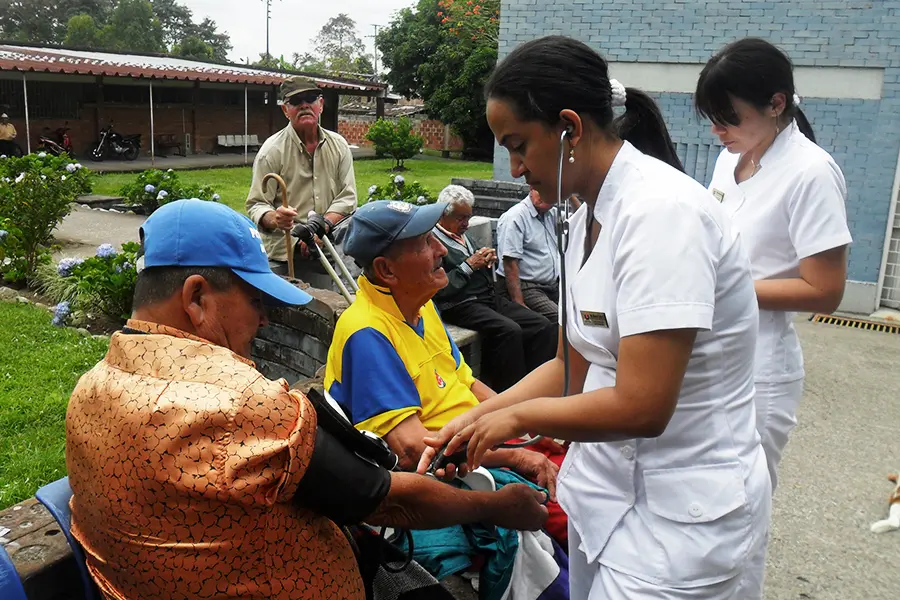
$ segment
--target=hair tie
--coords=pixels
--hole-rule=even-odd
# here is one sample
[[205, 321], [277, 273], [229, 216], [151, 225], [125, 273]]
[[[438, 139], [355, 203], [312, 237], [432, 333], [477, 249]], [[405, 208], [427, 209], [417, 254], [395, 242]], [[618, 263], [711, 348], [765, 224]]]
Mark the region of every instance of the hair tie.
[[627, 97], [625, 86], [615, 79], [610, 79], [610, 86], [612, 94], [611, 103], [612, 107], [620, 107], [625, 106]]
[[795, 93], [793, 96], [793, 102], [794, 106], [799, 107], [801, 103], [801, 99], [799, 95]]

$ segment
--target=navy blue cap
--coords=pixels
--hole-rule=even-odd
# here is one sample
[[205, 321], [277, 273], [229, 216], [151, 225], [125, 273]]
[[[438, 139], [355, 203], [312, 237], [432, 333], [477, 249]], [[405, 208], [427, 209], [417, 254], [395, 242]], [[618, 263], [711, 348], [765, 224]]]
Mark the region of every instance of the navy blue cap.
[[143, 268], [181, 266], [229, 268], [234, 274], [278, 304], [301, 305], [308, 303], [312, 297], [271, 271], [266, 252], [256, 225], [249, 219], [223, 204], [195, 199], [172, 201], [156, 210], [143, 224], [140, 231], [143, 248]]
[[358, 264], [366, 266], [383, 253], [393, 242], [419, 236], [432, 230], [441, 218], [447, 205], [445, 202], [422, 206], [417, 206], [407, 202], [379, 200], [366, 203], [356, 211], [351, 219], [343, 246], [344, 252], [355, 259]]

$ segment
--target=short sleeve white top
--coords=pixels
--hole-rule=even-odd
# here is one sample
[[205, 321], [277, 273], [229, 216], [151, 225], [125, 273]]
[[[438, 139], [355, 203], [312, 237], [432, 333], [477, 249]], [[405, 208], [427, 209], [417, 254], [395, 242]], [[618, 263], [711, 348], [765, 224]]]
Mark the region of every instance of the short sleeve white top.
[[583, 391], [615, 386], [620, 339], [657, 330], [693, 328], [698, 331], [674, 415], [661, 437], [612, 443], [573, 443], [559, 476], [559, 499], [580, 537], [586, 558], [659, 585], [684, 586], [703, 585], [733, 577], [743, 565], [751, 538], [765, 532], [770, 486], [754, 417], [753, 357], [759, 317], [748, 260], [722, 208], [703, 186], [664, 163], [643, 154], [626, 142], [616, 157], [602, 187], [592, 214], [602, 227], [594, 249], [583, 263], [588, 204], [583, 205], [572, 218], [566, 260], [568, 280], [564, 296], [569, 311], [566, 325], [571, 345], [590, 363]]
[[[750, 258], [754, 280], [798, 278], [800, 261], [821, 252], [852, 243], [852, 238], [848, 227], [845, 204], [848, 190], [842, 172], [830, 155], [806, 137], [793, 121], [777, 137], [760, 161], [760, 169], [753, 177], [739, 184], [735, 182], [734, 172], [741, 156], [723, 150], [717, 160], [710, 188], [734, 222]], [[794, 312], [761, 310], [756, 360], [756, 381], [773, 383], [797, 380], [804, 376], [803, 358], [798, 336], [793, 325]]]

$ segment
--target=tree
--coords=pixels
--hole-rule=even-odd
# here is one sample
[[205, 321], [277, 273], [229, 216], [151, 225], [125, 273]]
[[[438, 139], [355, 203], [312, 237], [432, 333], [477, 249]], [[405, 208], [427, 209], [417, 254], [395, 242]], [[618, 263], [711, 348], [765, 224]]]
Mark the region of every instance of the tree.
[[497, 60], [497, 45], [499, 0], [487, 0], [480, 3], [455, 0], [419, 0], [418, 7], [401, 11], [390, 25], [378, 35], [376, 43], [388, 72], [386, 79], [396, 92], [405, 96], [422, 98], [428, 115], [452, 126], [463, 140], [469, 156], [490, 156], [493, 150], [493, 137], [486, 123], [483, 87]]
[[68, 22], [72, 17], [83, 14], [91, 16], [97, 24], [105, 22], [113, 6], [113, 0], [0, 0], [0, 36], [7, 39], [28, 43], [57, 44], [63, 43], [68, 32]]
[[109, 22], [103, 30], [103, 42], [105, 48], [122, 51], [154, 53], [165, 52], [163, 28], [158, 18], [154, 15], [152, 6], [148, 0], [120, 0], [112, 14]]
[[179, 44], [174, 44], [171, 54], [177, 56], [185, 58], [201, 60], [215, 60], [213, 48], [199, 37], [194, 35], [185, 37]]
[[159, 21], [163, 31], [163, 40], [167, 48], [183, 42], [185, 38], [196, 34], [192, 11], [175, 0], [152, 0], [152, 9], [153, 13]]
[[64, 44], [70, 47], [90, 49], [94, 49], [102, 47], [102, 33], [95, 23], [94, 18], [87, 14], [82, 14], [70, 17], [67, 27], [67, 32], [64, 40]]
[[365, 53], [365, 46], [357, 32], [355, 21], [346, 14], [342, 13], [327, 21], [313, 41], [314, 50], [312, 54], [294, 55], [294, 63], [298, 69], [331, 73], [336, 75], [347, 74], [355, 76], [370, 75], [374, 72], [371, 62]]
[[211, 60], [219, 62], [226, 62], [228, 59], [228, 54], [233, 48], [228, 34], [218, 32], [216, 22], [206, 17], [199, 25], [195, 25], [194, 34], [210, 47], [211, 51]]

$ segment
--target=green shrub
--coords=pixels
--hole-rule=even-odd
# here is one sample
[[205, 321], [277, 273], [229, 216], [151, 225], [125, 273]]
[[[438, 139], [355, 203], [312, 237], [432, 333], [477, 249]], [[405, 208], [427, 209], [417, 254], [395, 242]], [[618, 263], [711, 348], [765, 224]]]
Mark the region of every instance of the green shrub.
[[384, 185], [373, 185], [369, 187], [367, 201], [382, 200], [400, 200], [419, 205], [430, 204], [436, 200], [427, 189], [417, 181], [407, 184], [402, 175], [391, 175], [388, 182]]
[[49, 244], [54, 229], [71, 210], [71, 205], [78, 197], [91, 191], [91, 173], [65, 155], [55, 157], [42, 152], [21, 157], [0, 159], [0, 219], [5, 219], [8, 226], [0, 272], [5, 280], [17, 282], [31, 278], [40, 264], [44, 264], [49, 258]]
[[404, 161], [415, 156], [420, 151], [424, 144], [424, 139], [413, 132], [411, 121], [406, 117], [401, 117], [395, 121], [379, 119], [371, 125], [366, 135], [366, 139], [374, 143], [377, 157], [391, 156], [395, 161], [395, 170], [402, 170]]
[[211, 186], [185, 185], [181, 183], [176, 172], [171, 169], [164, 171], [156, 169], [151, 169], [140, 173], [135, 181], [122, 187], [120, 191], [127, 204], [143, 207], [145, 213], [150, 214], [161, 206], [169, 202], [181, 199], [196, 198], [209, 201], [219, 201], [219, 196]]
[[57, 266], [47, 265], [38, 270], [37, 289], [57, 304], [54, 324], [61, 325], [71, 322], [81, 323], [90, 322], [98, 316], [119, 324], [130, 316], [137, 274], [135, 266], [140, 246], [132, 241], [122, 245], [121, 250], [117, 251], [108, 243], [98, 247], [95, 256], [86, 259], [74, 258], [63, 258]]

